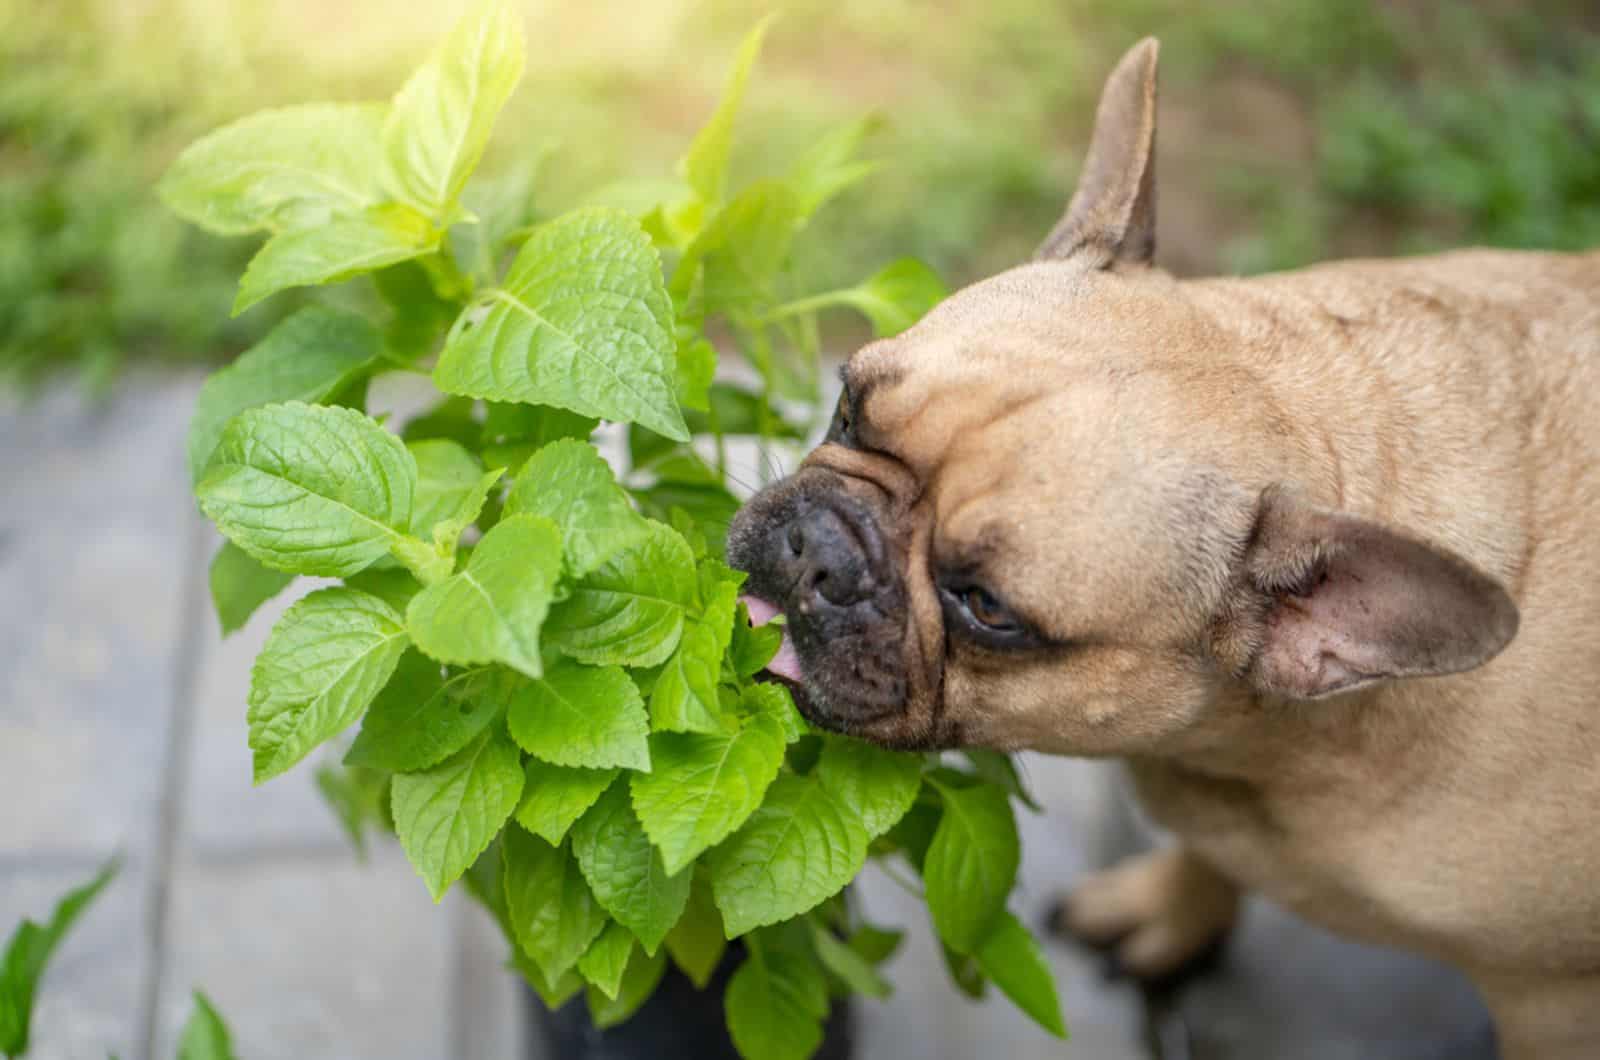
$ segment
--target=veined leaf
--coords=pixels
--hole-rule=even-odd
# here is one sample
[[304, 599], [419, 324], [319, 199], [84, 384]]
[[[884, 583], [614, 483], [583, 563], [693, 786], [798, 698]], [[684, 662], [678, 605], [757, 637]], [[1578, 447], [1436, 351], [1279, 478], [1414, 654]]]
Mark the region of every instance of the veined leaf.
[[502, 287], [492, 290], [489, 305], [469, 308], [453, 328], [433, 374], [436, 384], [447, 392], [498, 400], [553, 405], [586, 415], [639, 424], [682, 442], [689, 436], [676, 400], [672, 311], [661, 276], [658, 254], [636, 221], [617, 211], [594, 208], [572, 211], [536, 230], [520, 251]]
[[492, 728], [455, 755], [426, 772], [396, 775], [392, 787], [392, 805], [398, 837], [407, 855], [437, 902], [488, 846], [519, 804], [524, 774], [516, 747]]
[[781, 950], [750, 955], [734, 974], [725, 993], [726, 1018], [733, 1041], [743, 1056], [774, 1060], [808, 1060], [823, 1041], [822, 1021], [828, 1014], [827, 984], [816, 964], [796, 954]]
[[559, 766], [533, 758], [527, 762], [522, 802], [515, 813], [516, 820], [524, 828], [552, 844], [559, 844], [572, 826], [609, 787], [620, 771], [616, 768], [594, 769]]
[[768, 16], [746, 35], [740, 46], [722, 98], [712, 116], [697, 134], [680, 165], [681, 174], [702, 202], [715, 206], [722, 202], [735, 121], [742, 102], [750, 73], [759, 55], [765, 35], [773, 17]]
[[631, 779], [633, 806], [647, 835], [660, 850], [668, 873], [679, 873], [702, 852], [729, 836], [753, 813], [779, 770], [787, 740], [780, 724], [768, 715], [748, 717], [737, 732], [722, 734], [655, 733], [651, 738], [652, 772], [634, 774]]
[[673, 277], [673, 294], [683, 297], [697, 267], [703, 269], [703, 297], [707, 313], [723, 313], [738, 319], [773, 301], [774, 287], [801, 221], [800, 202], [791, 188], [776, 181], [762, 181], [750, 185], [716, 215], [686, 251]]
[[947, 295], [948, 291], [939, 276], [928, 266], [913, 258], [902, 258], [885, 267], [864, 283], [843, 293], [842, 300], [855, 307], [870, 320], [878, 337], [892, 337], [908, 329]]
[[252, 669], [249, 699], [249, 745], [253, 753], [255, 782], [259, 783], [285, 772], [321, 743], [353, 724], [393, 673], [408, 641], [399, 613], [376, 597], [346, 587], [315, 591], [289, 608], [274, 627]]
[[818, 779], [840, 805], [850, 808], [860, 817], [870, 837], [875, 838], [891, 829], [910, 808], [920, 788], [923, 760], [919, 754], [889, 751], [850, 737], [828, 736], [816, 772]]
[[409, 524], [417, 465], [398, 438], [358, 411], [290, 402], [246, 410], [228, 424], [196, 492], [203, 510], [231, 540], [268, 567], [288, 572], [331, 577], [351, 576], [389, 551]]
[[1004, 911], [978, 947], [976, 957], [983, 972], [1030, 1017], [1043, 1028], [1058, 1037], [1065, 1038], [1067, 1034], [1051, 969], [1038, 943], [1024, 925], [1012, 914]]
[[594, 899], [576, 861], [567, 847], [556, 847], [515, 827], [507, 830], [502, 842], [508, 908], [518, 945], [538, 965], [547, 980], [559, 980], [573, 966], [604, 929], [608, 917]]
[[595, 768], [621, 767], [648, 771], [650, 767], [648, 740], [649, 723], [639, 691], [621, 667], [589, 667], [562, 660], [548, 667], [542, 676], [525, 683], [510, 700], [508, 720], [513, 738], [530, 754], [558, 765]]
[[757, 927], [789, 919], [810, 909], [843, 888], [864, 866], [869, 838], [857, 815], [836, 803], [814, 777], [790, 776], [774, 780], [761, 805], [738, 831], [710, 855], [715, 897], [730, 936], [741, 936]]
[[261, 605], [286, 588], [293, 579], [294, 575], [267, 568], [230, 541], [225, 541], [212, 560], [208, 579], [211, 596], [224, 635], [237, 631]]
[[272, 237], [249, 263], [232, 309], [235, 316], [271, 295], [293, 287], [333, 283], [432, 252], [439, 245], [440, 233], [421, 215], [404, 205], [386, 204], [329, 220], [319, 226], [287, 230]]
[[635, 935], [648, 953], [653, 954], [684, 911], [690, 892], [692, 870], [686, 869], [671, 876], [639, 824], [629, 801], [628, 783], [621, 781], [614, 784], [572, 829], [572, 849], [597, 900], [618, 921]]
[[727, 728], [718, 703], [718, 686], [723, 655], [731, 637], [739, 587], [736, 583], [724, 582], [717, 586], [704, 612], [688, 623], [676, 651], [657, 680], [651, 694], [650, 722], [656, 730], [717, 733]]
[[655, 991], [665, 970], [666, 958], [662, 951], [650, 956], [637, 946], [631, 953], [615, 998], [609, 999], [597, 989], [591, 988], [587, 993], [586, 999], [591, 1021], [597, 1029], [604, 1030], [626, 1021]]
[[382, 131], [383, 147], [382, 183], [390, 195], [410, 204], [440, 224], [452, 222], [456, 200], [480, 159], [497, 117], [523, 73], [525, 47], [520, 9], [506, 0], [483, 0], [471, 10], [397, 94]]
[[623, 550], [574, 583], [569, 598], [553, 607], [544, 631], [549, 644], [565, 654], [585, 663], [646, 667], [661, 664], [677, 646], [687, 612], [695, 606], [696, 581], [693, 554], [681, 535], [660, 523], [648, 523], [645, 539]]
[[618, 997], [624, 974], [636, 944], [634, 937], [622, 924], [612, 921], [578, 961], [578, 969], [587, 982], [612, 1002]]
[[518, 473], [505, 505], [506, 515], [527, 514], [547, 517], [562, 530], [566, 571], [573, 577], [582, 577], [623, 550], [642, 542], [650, 533], [647, 521], [634, 510], [624, 490], [616, 483], [612, 470], [594, 447], [581, 440], [565, 439], [550, 443], [532, 455]]
[[406, 624], [418, 647], [433, 658], [456, 665], [502, 662], [534, 678], [541, 674], [540, 633], [560, 569], [561, 541], [557, 528], [547, 520], [527, 515], [502, 520], [482, 539], [472, 553], [465, 570], [427, 587], [413, 598], [407, 610]]
[[262, 111], [224, 127], [188, 146], [162, 178], [157, 190], [168, 207], [188, 221], [216, 233], [229, 235], [323, 224], [333, 215], [358, 212], [380, 202], [377, 177], [386, 104], [304, 104]]
[[1004, 913], [1004, 902], [1013, 886], [1020, 858], [1019, 840], [1009, 800], [1004, 790], [985, 784], [965, 789], [937, 784], [945, 808], [923, 865], [926, 897], [933, 922], [942, 940], [959, 954], [974, 954]]
[[268, 335], [229, 365], [209, 375], [197, 398], [186, 444], [191, 480], [199, 482], [228, 422], [245, 409], [286, 401], [317, 403], [329, 401], [371, 370], [379, 359], [380, 341], [376, 330], [358, 315], [315, 305], [303, 308], [279, 323]]
[[[470, 452], [457, 442], [442, 438], [407, 442], [407, 448], [417, 462], [418, 472], [410, 529], [412, 535], [425, 540], [430, 537], [436, 525], [472, 506], [475, 498], [481, 508], [481, 483], [485, 476], [483, 464]], [[475, 509], [466, 522], [476, 517]]]
[[720, 913], [716, 907], [708, 879], [702, 874], [694, 874], [688, 902], [681, 917], [664, 939], [664, 943], [674, 962], [688, 976], [698, 989], [705, 989], [727, 948], [727, 936]]
[[516, 679], [506, 672], [489, 667], [473, 668], [444, 677], [440, 665], [413, 649], [403, 655], [391, 679], [377, 695], [366, 714], [361, 729], [345, 758], [347, 764], [403, 773], [427, 769], [462, 749], [499, 716], [511, 695]]

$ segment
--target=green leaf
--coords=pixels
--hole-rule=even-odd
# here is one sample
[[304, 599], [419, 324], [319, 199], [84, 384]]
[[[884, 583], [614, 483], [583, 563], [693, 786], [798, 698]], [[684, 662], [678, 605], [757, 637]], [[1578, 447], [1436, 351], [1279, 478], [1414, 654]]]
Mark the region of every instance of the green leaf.
[[841, 294], [842, 300], [855, 307], [870, 320], [878, 337], [892, 337], [908, 329], [930, 309], [946, 297], [948, 291], [939, 276], [928, 266], [913, 258], [902, 258], [885, 267], [863, 284]]
[[833, 931], [812, 919], [809, 923], [813, 943], [818, 957], [824, 966], [854, 992], [878, 999], [887, 998], [892, 992], [889, 984], [878, 972], [871, 961], [834, 935]]
[[978, 776], [990, 783], [1003, 789], [1034, 812], [1043, 812], [1043, 808], [1033, 797], [1023, 782], [1017, 767], [1017, 759], [1009, 753], [983, 748], [968, 748], [960, 752], [973, 766]]
[[357, 411], [289, 402], [244, 411], [229, 423], [196, 491], [203, 511], [236, 544], [266, 566], [288, 572], [330, 577], [352, 576], [389, 551], [410, 521], [416, 464], [397, 437]]
[[1015, 916], [1004, 912], [978, 947], [975, 956], [983, 972], [1032, 1019], [1046, 1030], [1060, 1038], [1067, 1038], [1052, 971], [1036, 940]]
[[593, 897], [575, 858], [566, 846], [556, 847], [515, 827], [507, 830], [503, 842], [506, 895], [514, 932], [519, 946], [539, 967], [548, 980], [558, 980], [571, 969], [603, 930], [608, 918]]
[[186, 444], [191, 481], [199, 482], [228, 422], [245, 409], [286, 401], [326, 403], [372, 370], [379, 359], [380, 343], [378, 334], [364, 319], [354, 314], [315, 305], [303, 308], [279, 323], [267, 336], [228, 365], [209, 376], [198, 394]]
[[635, 948], [630, 957], [615, 999], [611, 1001], [596, 989], [589, 989], [586, 999], [592, 1022], [597, 1029], [604, 1030], [626, 1021], [654, 992], [666, 968], [665, 954], [659, 951], [654, 955], [647, 954], [640, 948]]
[[650, 714], [652, 727], [658, 730], [713, 733], [723, 731], [728, 727], [721, 715], [717, 693], [723, 655], [731, 636], [739, 586], [728, 581], [718, 585], [704, 612], [687, 624], [677, 649], [656, 681], [651, 695]]
[[869, 837], [854, 813], [835, 802], [815, 778], [788, 775], [774, 780], [762, 803], [739, 830], [709, 856], [715, 897], [730, 936], [740, 936], [760, 926], [776, 923], [809, 910], [844, 887], [864, 867]]
[[344, 583], [347, 587], [371, 594], [385, 601], [399, 613], [403, 614], [412, 598], [420, 591], [422, 586], [410, 572], [396, 565], [385, 568], [379, 567], [369, 568], [346, 578]]
[[782, 645], [783, 626], [771, 623], [759, 627], [751, 625], [748, 611], [744, 604], [740, 603], [733, 625], [729, 651], [729, 656], [736, 676], [742, 680], [751, 678], [767, 666]]
[[483, 153], [497, 117], [523, 73], [525, 47], [520, 9], [505, 0], [488, 0], [475, 6], [398, 92], [383, 128], [382, 184], [390, 195], [409, 203], [441, 224], [452, 221], [456, 200]]
[[692, 872], [686, 869], [669, 876], [660, 857], [641, 828], [631, 806], [626, 780], [614, 784], [572, 829], [572, 848], [597, 900], [620, 923], [627, 927], [652, 955], [683, 912], [689, 896]]
[[704, 413], [710, 409], [710, 393], [717, 364], [716, 348], [693, 329], [686, 335], [680, 334], [675, 355], [678, 385], [677, 393], [680, 406]]
[[437, 524], [470, 512], [463, 526], [475, 519], [487, 491], [482, 484], [486, 476], [482, 463], [459, 443], [446, 439], [428, 439], [406, 443], [417, 464], [418, 475], [409, 530], [415, 537], [429, 539]]
[[846, 945], [873, 965], [881, 964], [896, 952], [903, 940], [904, 935], [903, 931], [882, 929], [869, 925], [863, 925], [850, 936]]
[[547, 517], [562, 530], [566, 570], [572, 577], [582, 577], [625, 549], [640, 544], [650, 533], [648, 522], [634, 510], [624, 490], [615, 481], [612, 470], [596, 449], [583, 440], [565, 439], [551, 443], [533, 454], [519, 471], [506, 502], [506, 514], [527, 514]]
[[519, 752], [507, 738], [491, 728], [455, 755], [426, 772], [396, 775], [392, 787], [392, 805], [398, 837], [407, 855], [437, 902], [488, 846], [518, 806], [524, 777]]
[[193, 995], [194, 1009], [182, 1032], [178, 1047], [177, 1060], [235, 1060], [228, 1029], [213, 1005], [201, 992], [197, 991]]
[[89, 882], [69, 892], [58, 901], [47, 924], [43, 926], [25, 918], [11, 936], [0, 964], [0, 1051], [11, 1057], [19, 1057], [28, 1050], [32, 1010], [38, 983], [54, 951], [83, 912], [118, 872], [121, 863], [115, 857]]
[[523, 798], [515, 814], [516, 820], [524, 828], [552, 844], [559, 844], [571, 827], [611, 784], [620, 771], [616, 768], [593, 769], [558, 766], [535, 759], [527, 761]]
[[701, 853], [733, 833], [756, 809], [781, 766], [786, 739], [780, 723], [767, 715], [748, 717], [738, 732], [718, 734], [655, 733], [651, 738], [652, 773], [631, 776], [633, 804], [645, 832], [660, 850], [668, 873], [679, 873]]
[[464, 571], [429, 586], [413, 598], [407, 610], [406, 623], [418, 647], [433, 658], [455, 664], [502, 662], [532, 677], [542, 673], [539, 639], [560, 568], [561, 546], [559, 531], [547, 520], [529, 516], [516, 516], [499, 522], [475, 547]]
[[363, 720], [362, 727], [344, 759], [347, 764], [401, 773], [428, 769], [465, 747], [504, 711], [515, 681], [508, 673], [489, 667], [473, 668], [444, 677], [440, 665], [415, 650], [407, 650], [389, 681], [374, 699]]
[[713, 205], [720, 204], [723, 198], [734, 127], [751, 71], [760, 53], [764, 37], [772, 21], [771, 15], [756, 25], [742, 41], [722, 97], [712, 116], [697, 134], [679, 167], [682, 176], [702, 202]]
[[988, 981], [979, 965], [976, 957], [970, 954], [959, 954], [947, 944], [941, 943], [940, 950], [952, 983], [965, 995], [975, 1000], [982, 999], [986, 994]]
[[676, 647], [685, 622], [685, 613], [695, 606], [696, 581], [693, 555], [683, 537], [665, 525], [649, 523], [646, 538], [622, 551], [573, 584], [569, 598], [553, 607], [544, 631], [549, 645], [584, 663], [650, 667], [664, 662]]
[[767, 715], [775, 720], [783, 730], [787, 742], [792, 743], [798, 740], [809, 731], [809, 727], [799, 712], [788, 689], [777, 683], [762, 682], [747, 685], [740, 691], [740, 706], [746, 713]]
[[224, 635], [231, 634], [244, 626], [252, 614], [264, 603], [286, 588], [295, 576], [265, 567], [233, 543], [225, 541], [214, 557], [209, 569], [209, 584], [212, 600]]
[[432, 252], [438, 247], [440, 235], [427, 219], [407, 206], [386, 203], [355, 214], [337, 217], [314, 227], [290, 229], [273, 236], [252, 259], [244, 274], [232, 310], [236, 316], [268, 297], [289, 288], [334, 283]]
[[891, 829], [909, 809], [916, 798], [921, 782], [923, 759], [919, 754], [886, 750], [853, 738], [829, 735], [816, 771], [819, 781], [840, 804], [853, 810], [860, 818], [870, 837], [875, 838]]
[[[441, 295], [423, 261], [412, 260], [378, 270], [372, 276], [374, 288], [391, 313], [382, 326], [383, 339], [390, 352], [403, 362], [413, 362], [434, 350], [441, 336], [457, 315], [459, 303]], [[413, 440], [408, 427], [407, 440]]]
[[489, 292], [489, 304], [468, 308], [452, 330], [434, 372], [435, 383], [447, 392], [492, 399], [553, 405], [586, 415], [640, 424], [678, 441], [689, 439], [676, 398], [672, 309], [662, 279], [657, 253], [636, 221], [619, 211], [580, 208], [538, 228], [521, 249], [502, 287]]
[[358, 718], [393, 673], [408, 641], [399, 614], [377, 597], [347, 588], [332, 588], [316, 591], [292, 605], [274, 626], [252, 669], [248, 716], [255, 782], [260, 783], [288, 770], [324, 741], [344, 730]]
[[389, 778], [387, 774], [359, 767], [324, 765], [315, 769], [314, 780], [318, 790], [350, 840], [359, 857], [364, 859], [366, 854], [366, 828], [371, 821], [387, 828], [386, 808], [389, 798]]
[[162, 178], [157, 188], [164, 203], [185, 220], [216, 233], [228, 235], [322, 224], [335, 214], [359, 212], [381, 201], [377, 180], [383, 122], [388, 108], [381, 104], [322, 104], [301, 105], [262, 111], [224, 127], [188, 146]]
[[726, 950], [727, 936], [720, 913], [716, 907], [708, 879], [702, 874], [694, 874], [688, 902], [681, 917], [664, 939], [664, 943], [673, 960], [701, 991], [708, 985]]
[[1019, 840], [1009, 800], [1003, 790], [987, 785], [961, 789], [938, 783], [945, 809], [923, 865], [926, 897], [933, 922], [942, 940], [959, 954], [972, 954], [1004, 913], [1004, 903], [1014, 883], [1020, 857]]
[[609, 1000], [615, 1001], [619, 993], [623, 977], [636, 943], [633, 934], [619, 923], [611, 922], [578, 961], [578, 970], [589, 983]]
[[808, 1060], [823, 1041], [822, 1022], [828, 1013], [827, 983], [817, 965], [798, 954], [779, 951], [753, 954], [734, 972], [725, 994], [726, 1020], [734, 1043], [742, 1056], [764, 1060]]
[[519, 949], [515, 949], [508, 965], [517, 971], [537, 994], [548, 1010], [553, 1011], [561, 1007], [584, 989], [584, 980], [574, 967], [552, 980], [547, 978], [535, 962]]
[[805, 152], [789, 170], [786, 181], [798, 194], [803, 216], [809, 217], [835, 196], [877, 170], [880, 164], [873, 161], [861, 161], [856, 158], [862, 141], [882, 123], [874, 116], [868, 116], [843, 125], [827, 133]]
[[546, 668], [543, 676], [525, 683], [510, 700], [508, 720], [512, 737], [530, 754], [558, 765], [595, 768], [621, 767], [649, 771], [648, 720], [638, 688], [621, 667], [588, 667], [560, 659]]
[[751, 185], [720, 211], [690, 246], [674, 275], [674, 293], [681, 296], [696, 264], [703, 268], [703, 295], [707, 311], [739, 317], [756, 313], [775, 301], [775, 282], [788, 255], [801, 220], [799, 201], [789, 186], [764, 180]]

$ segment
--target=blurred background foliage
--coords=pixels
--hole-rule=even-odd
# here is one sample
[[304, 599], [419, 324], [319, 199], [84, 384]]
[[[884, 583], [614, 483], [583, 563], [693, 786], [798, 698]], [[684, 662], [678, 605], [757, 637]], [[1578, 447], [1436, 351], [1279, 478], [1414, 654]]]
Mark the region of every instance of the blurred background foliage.
[[[1163, 39], [1159, 260], [1179, 273], [1276, 270], [1335, 255], [1411, 252], [1465, 243], [1572, 248], [1600, 246], [1600, 5], [1590, 0], [1038, 0], [792, 0], [771, 35], [741, 119], [735, 166], [746, 179], [860, 113], [880, 115], [868, 152], [887, 163], [802, 241], [799, 272], [819, 290], [852, 280], [905, 253], [926, 258], [955, 286], [1023, 259], [1062, 209], [1079, 165], [1101, 79], [1124, 47], [1146, 33]], [[386, 98], [465, 6], [467, 0], [0, 0], [0, 378], [25, 385], [62, 370], [102, 387], [135, 358], [219, 359], [239, 350], [295, 304], [289, 298], [228, 319], [233, 283], [257, 241], [221, 241], [187, 229], [158, 205], [150, 186], [182, 146], [206, 129], [263, 106], [319, 99]], [[530, 195], [537, 214], [555, 213], [621, 178], [663, 177], [713, 106], [738, 39], [771, 4], [748, 0], [527, 0], [530, 72], [500, 125], [489, 163]], [[859, 336], [841, 332], [830, 340], [844, 349]]]

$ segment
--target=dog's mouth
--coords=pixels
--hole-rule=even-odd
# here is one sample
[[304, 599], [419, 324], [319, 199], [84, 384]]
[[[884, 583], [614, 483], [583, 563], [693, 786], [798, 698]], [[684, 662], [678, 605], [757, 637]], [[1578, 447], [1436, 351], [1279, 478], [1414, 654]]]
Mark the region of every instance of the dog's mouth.
[[[777, 652], [764, 669], [763, 673], [795, 685], [802, 685], [804, 678], [800, 659], [789, 630], [784, 629], [780, 646]], [[747, 609], [752, 627], [763, 627], [784, 613], [779, 606], [757, 596], [746, 595], [741, 598]]]

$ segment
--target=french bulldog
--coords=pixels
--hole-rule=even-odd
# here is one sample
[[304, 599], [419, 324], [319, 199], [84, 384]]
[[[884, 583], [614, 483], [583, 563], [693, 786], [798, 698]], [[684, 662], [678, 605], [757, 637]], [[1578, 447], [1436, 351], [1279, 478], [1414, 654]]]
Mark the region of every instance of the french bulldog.
[[1510, 1060], [1600, 1057], [1600, 255], [1471, 250], [1408, 260], [1342, 262], [1256, 278], [1177, 279], [1153, 265], [1157, 43], [1144, 40], [1109, 75], [1078, 190], [1034, 261], [958, 291], [905, 333], [860, 348], [843, 369], [845, 388], [827, 436], [793, 474], [756, 494], [729, 529], [729, 562], [746, 571], [755, 615], [785, 614], [785, 644], [769, 669], [794, 683], [803, 713], [817, 725], [899, 748], [979, 747], [1125, 759], [1143, 805], [1180, 843], [1092, 876], [1064, 900], [1064, 921], [1078, 936], [1117, 943], [1123, 966], [1150, 977], [1176, 968], [1227, 930], [1246, 886], [1342, 934], [1422, 952], [1462, 968], [1482, 991]]

